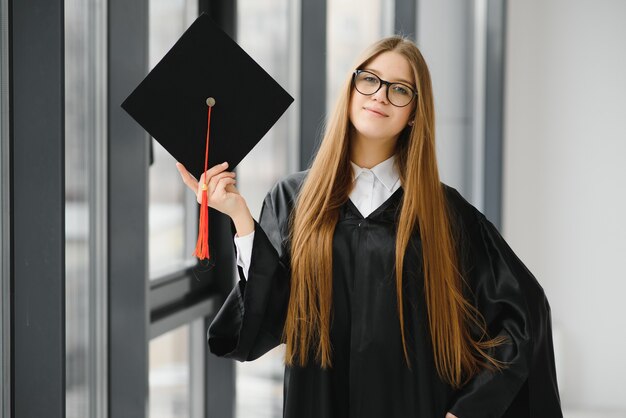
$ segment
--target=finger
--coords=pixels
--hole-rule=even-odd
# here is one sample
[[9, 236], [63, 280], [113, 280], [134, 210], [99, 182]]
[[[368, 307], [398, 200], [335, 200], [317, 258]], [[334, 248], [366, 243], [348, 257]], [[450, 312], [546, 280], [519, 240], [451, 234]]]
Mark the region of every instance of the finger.
[[197, 181], [194, 176], [190, 173], [189, 172], [183, 164], [179, 162], [176, 162], [176, 166], [181, 176], [190, 178]]
[[188, 172], [184, 166], [180, 163], [176, 163], [176, 166], [180, 174], [185, 185], [187, 185], [191, 190], [195, 192], [196, 191], [198, 186], [198, 182], [192, 174]]
[[212, 191], [212, 193], [208, 194], [209, 198], [208, 203], [210, 207], [214, 207], [212, 204], [216, 199], [219, 200], [225, 195], [226, 191], [225, 187], [230, 184], [235, 184], [236, 180], [232, 178], [228, 177], [224, 177], [218, 181], [215, 187]]
[[[222, 174], [223, 173], [231, 173], [228, 175], [235, 175], [235, 172], [230, 172], [222, 171], [215, 174], [211, 174], [212, 172], [211, 170], [207, 170], [206, 172], [202, 174], [200, 178], [199, 183], [205, 183], [205, 178], [208, 177], [208, 184], [210, 184], [212, 180], [212, 178], [216, 177]], [[217, 165], [213, 168], [218, 167]]]
[[[196, 195], [197, 197], [197, 201], [200, 205], [202, 202], [202, 195], [203, 189], [205, 186], [204, 182], [202, 181], [201, 180], [198, 184]], [[210, 195], [208, 192], [208, 187], [207, 189], [207, 196], [211, 196]]]
[[[207, 187], [207, 192], [208, 196], [212, 196], [216, 189], [217, 183], [223, 178], [233, 178], [236, 173], [232, 172], [222, 172], [213, 177], [209, 180], [209, 184]], [[197, 187], [197, 201], [200, 205], [202, 201], [202, 194], [204, 182], [204, 174], [203, 174], [199, 183]]]
[[202, 202], [202, 192], [205, 187], [205, 173], [203, 173], [200, 177], [198, 184], [198, 186], [196, 192], [197, 197], [197, 201], [200, 205]]
[[225, 188], [225, 191], [228, 193], [240, 194], [238, 190], [235, 186], [235, 184], [227, 184]]
[[198, 203], [201, 203], [202, 193], [203, 189], [205, 186], [205, 174], [207, 173], [203, 173], [200, 177], [197, 188], [196, 192], [197, 196], [197, 199]]
[[215, 190], [217, 184], [221, 179], [226, 177], [230, 178], [234, 178], [236, 173], [232, 172], [222, 172], [210, 178], [209, 183], [208, 190], [210, 194]]
[[207, 170], [202, 176], [206, 175], [210, 180], [210, 178], [227, 169], [229, 163], [225, 162], [224, 163], [216, 165]]
[[[215, 189], [216, 181], [225, 176], [234, 177], [236, 173], [232, 172], [226, 172], [222, 171], [217, 174], [210, 176], [208, 182], [207, 190], [208, 196], [212, 195]], [[212, 170], [208, 170], [201, 175], [197, 188], [197, 199], [198, 203], [201, 203], [202, 191], [203, 185], [206, 184], [205, 179], [205, 175], [210, 175]], [[219, 166], [215, 166], [212, 168], [219, 168]]]
[[223, 196], [226, 192], [225, 187], [230, 184], [235, 184], [236, 180], [232, 178], [228, 177], [225, 177], [220, 179], [217, 183], [216, 188], [214, 192], [217, 196]]

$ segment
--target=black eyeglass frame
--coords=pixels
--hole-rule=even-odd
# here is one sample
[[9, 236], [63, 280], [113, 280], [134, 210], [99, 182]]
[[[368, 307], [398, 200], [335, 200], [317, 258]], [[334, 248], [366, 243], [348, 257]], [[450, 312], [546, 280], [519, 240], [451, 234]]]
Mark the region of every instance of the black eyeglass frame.
[[[354, 71], [352, 79], [352, 83], [355, 89], [361, 94], [366, 96], [370, 96], [377, 93], [383, 85], [387, 85], [386, 93], [386, 97], [389, 103], [396, 107], [405, 107], [409, 105], [418, 94], [413, 87], [401, 82], [390, 82], [382, 79], [375, 74], [369, 71], [365, 70], [358, 69]], [[356, 86], [356, 77], [362, 73], [370, 74], [374, 77], [379, 80], [379, 86], [374, 92], [370, 93], [364, 93], [359, 90]], [[401, 106], [393, 103], [389, 97], [389, 91], [392, 85], [400, 85], [409, 90], [412, 94], [411, 98], [407, 104]]]

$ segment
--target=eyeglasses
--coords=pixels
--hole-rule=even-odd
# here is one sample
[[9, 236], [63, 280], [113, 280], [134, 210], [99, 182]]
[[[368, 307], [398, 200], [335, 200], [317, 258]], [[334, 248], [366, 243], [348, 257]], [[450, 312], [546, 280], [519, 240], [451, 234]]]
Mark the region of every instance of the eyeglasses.
[[418, 95], [411, 87], [403, 83], [397, 82], [390, 82], [383, 80], [375, 74], [364, 70], [356, 70], [353, 75], [353, 83], [357, 91], [364, 95], [374, 95], [383, 85], [387, 85], [386, 97], [391, 104], [397, 107], [404, 107], [411, 103], [412, 99]]

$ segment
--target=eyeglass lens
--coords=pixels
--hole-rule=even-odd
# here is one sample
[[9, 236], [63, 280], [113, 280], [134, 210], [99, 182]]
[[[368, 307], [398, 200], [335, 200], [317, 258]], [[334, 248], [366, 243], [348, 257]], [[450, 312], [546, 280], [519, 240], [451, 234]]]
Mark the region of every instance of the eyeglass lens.
[[[355, 88], [361, 93], [365, 95], [371, 95], [375, 93], [380, 89], [382, 84], [380, 78], [374, 74], [366, 71], [361, 71], [355, 75]], [[412, 90], [404, 84], [400, 83], [391, 83], [387, 89], [387, 98], [393, 105], [400, 106], [405, 106], [410, 103], [414, 95]]]

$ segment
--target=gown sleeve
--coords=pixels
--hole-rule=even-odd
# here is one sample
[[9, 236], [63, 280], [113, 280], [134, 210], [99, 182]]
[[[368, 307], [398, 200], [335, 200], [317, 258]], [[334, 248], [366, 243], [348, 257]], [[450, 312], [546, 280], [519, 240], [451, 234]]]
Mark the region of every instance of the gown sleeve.
[[[210, 351], [216, 355], [241, 361], [249, 361], [258, 358], [281, 343], [282, 334], [289, 295], [289, 258], [285, 250], [284, 241], [271, 198], [269, 192], [263, 203], [259, 220], [255, 222], [251, 257], [247, 280], [240, 266], [238, 266], [239, 279], [208, 328], [207, 338]], [[235, 228], [231, 220], [231, 229]]]
[[254, 237], [254, 230], [251, 233], [243, 237], [238, 237], [236, 234], [234, 238], [234, 242], [236, 249], [236, 264], [242, 268], [245, 280], [248, 278], [248, 274]]
[[465, 278], [471, 290], [470, 298], [483, 316], [490, 336], [503, 335], [510, 341], [492, 351], [494, 357], [509, 364], [503, 371], [490, 371], [485, 368], [457, 392], [449, 411], [459, 418], [533, 417], [558, 418], [562, 417], [556, 377], [551, 328], [551, 318], [550, 307], [542, 287], [505, 241], [492, 223], [481, 213], [472, 207], [473, 213], [465, 227], [467, 233], [465, 254], [466, 272]]

